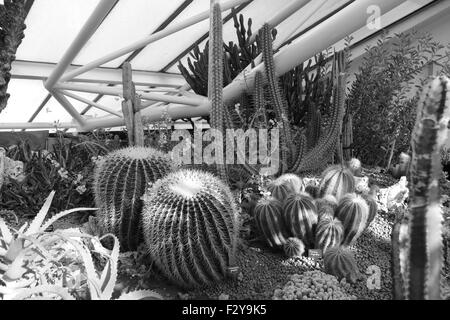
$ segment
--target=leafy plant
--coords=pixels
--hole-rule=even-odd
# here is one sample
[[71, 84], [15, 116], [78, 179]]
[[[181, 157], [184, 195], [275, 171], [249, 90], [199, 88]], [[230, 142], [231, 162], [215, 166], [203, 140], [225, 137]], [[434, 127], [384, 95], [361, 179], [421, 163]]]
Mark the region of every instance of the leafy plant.
[[433, 39], [431, 34], [414, 31], [391, 35], [386, 32], [382, 35], [375, 46], [367, 48], [365, 56], [350, 90], [348, 97], [349, 111], [353, 117], [354, 141], [355, 156], [368, 165], [385, 165], [389, 158], [399, 153], [408, 151], [412, 129], [414, 125], [418, 96], [414, 94], [415, 88], [415, 81], [419, 76], [423, 66], [441, 57], [444, 46]]

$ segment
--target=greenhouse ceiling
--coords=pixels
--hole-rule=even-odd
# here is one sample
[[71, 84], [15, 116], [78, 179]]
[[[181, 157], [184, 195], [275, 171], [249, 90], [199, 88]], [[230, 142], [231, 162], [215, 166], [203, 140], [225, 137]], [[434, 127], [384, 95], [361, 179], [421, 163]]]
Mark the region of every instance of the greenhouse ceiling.
[[[87, 0], [80, 1], [66, 0], [29, 0], [29, 10], [26, 20], [25, 38], [18, 50], [12, 71], [12, 77], [8, 91], [11, 95], [7, 107], [0, 115], [0, 130], [45, 129], [76, 129], [81, 131], [122, 126], [124, 121], [121, 112], [121, 68], [124, 62], [130, 62], [133, 69], [133, 80], [143, 101], [144, 115], [156, 122], [167, 109], [174, 119], [200, 117], [210, 112], [207, 98], [192, 93], [178, 70], [178, 61], [185, 62], [190, 51], [198, 44], [202, 49], [208, 38], [209, 26], [209, 0]], [[426, 20], [450, 10], [450, 0], [356, 0], [276, 0], [222, 0], [224, 23], [224, 42], [237, 41], [231, 8], [246, 19], [251, 18], [254, 33], [265, 21], [276, 27], [278, 32], [276, 45], [280, 49], [275, 57], [277, 73], [282, 74], [321, 51], [330, 47], [342, 48], [347, 35], [353, 35], [352, 49], [354, 58], [363, 54], [365, 45], [385, 27], [399, 31], [413, 28]], [[251, 83], [253, 71], [249, 69], [224, 90], [225, 101], [230, 101]]]

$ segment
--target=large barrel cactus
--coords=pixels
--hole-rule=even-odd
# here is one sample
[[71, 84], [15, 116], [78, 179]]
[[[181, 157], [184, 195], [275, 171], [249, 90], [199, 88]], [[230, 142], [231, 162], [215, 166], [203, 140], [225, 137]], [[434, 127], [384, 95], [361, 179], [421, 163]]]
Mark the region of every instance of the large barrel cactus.
[[271, 248], [280, 248], [285, 244], [289, 234], [285, 226], [282, 215], [283, 215], [283, 210], [282, 203], [273, 197], [265, 197], [258, 202], [254, 210], [256, 226], [260, 234]]
[[328, 194], [334, 195], [338, 201], [346, 194], [355, 192], [355, 180], [353, 175], [350, 170], [345, 167], [340, 165], [335, 165], [337, 166], [332, 166], [326, 169], [322, 174], [320, 185], [320, 198]]
[[353, 245], [356, 241], [361, 235], [367, 227], [367, 223], [369, 218], [369, 207], [364, 199], [359, 195], [353, 193], [345, 196], [341, 199], [338, 206], [336, 210], [335, 216], [341, 221], [344, 227], [344, 236], [343, 245]]
[[329, 248], [340, 245], [343, 239], [344, 235], [344, 228], [342, 224], [339, 219], [327, 216], [319, 220], [317, 227], [315, 247], [322, 250], [324, 253]]
[[304, 192], [305, 188], [305, 184], [302, 178], [295, 174], [290, 173], [288, 174], [284, 174], [279, 177], [275, 180], [278, 184], [283, 184], [291, 187], [292, 191], [296, 193]]
[[272, 197], [283, 203], [287, 197], [291, 194], [295, 193], [294, 189], [291, 183], [290, 182], [275, 180], [269, 183], [267, 188], [268, 188], [269, 193], [270, 191]]
[[144, 195], [147, 184], [152, 183], [168, 174], [173, 168], [172, 162], [169, 156], [157, 150], [151, 148], [135, 147], [130, 147], [112, 152], [100, 160], [96, 165], [94, 172], [94, 189], [96, 205], [99, 209], [98, 214], [98, 220], [101, 227], [107, 232], [115, 234], [119, 238], [122, 251], [129, 251], [136, 250], [138, 246], [142, 241], [141, 218], [142, 208], [143, 204], [141, 198]]
[[183, 287], [194, 287], [223, 280], [228, 274], [230, 268], [235, 267], [235, 256], [239, 227], [236, 203], [230, 189], [218, 178], [207, 172], [184, 169], [173, 173], [155, 183], [152, 187], [148, 189], [144, 197], [143, 222], [143, 231], [145, 243], [152, 258], [158, 268], [173, 282]]
[[285, 224], [292, 236], [296, 237], [302, 240], [307, 248], [313, 248], [315, 239], [315, 233], [318, 220], [318, 216], [316, 207], [313, 202], [313, 199], [307, 194], [304, 193], [300, 194], [292, 194], [285, 200], [284, 207], [284, 211], [283, 215]]

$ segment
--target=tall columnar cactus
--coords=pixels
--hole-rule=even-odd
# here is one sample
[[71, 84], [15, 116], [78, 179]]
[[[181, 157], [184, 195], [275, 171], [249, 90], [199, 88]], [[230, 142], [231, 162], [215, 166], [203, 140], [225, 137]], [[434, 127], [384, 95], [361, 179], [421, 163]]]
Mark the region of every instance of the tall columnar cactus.
[[441, 272], [443, 264], [443, 247], [442, 226], [443, 216], [440, 204], [440, 196], [439, 181], [442, 171], [439, 153], [448, 136], [448, 129], [450, 117], [450, 79], [446, 77], [439, 77], [432, 81], [428, 90], [422, 99], [418, 107], [417, 120], [412, 136], [412, 158], [410, 172], [410, 201], [409, 205], [410, 215], [409, 233], [410, 247], [407, 266], [408, 271], [407, 298], [414, 300], [423, 299], [441, 299]]
[[[223, 97], [223, 70], [224, 66], [223, 39], [223, 26], [221, 8], [219, 2], [216, 0], [211, 0], [211, 12], [209, 40], [208, 88], [208, 96], [211, 101], [211, 108], [210, 119], [211, 128], [220, 131], [223, 135], [225, 132], [224, 124], [225, 118], [225, 111]], [[221, 163], [215, 164], [219, 175], [226, 183], [228, 180], [227, 172], [224, 159], [220, 159]]]
[[292, 235], [302, 240], [307, 248], [314, 248], [315, 235], [318, 219], [317, 209], [316, 208], [311, 197], [306, 194], [292, 194], [284, 201], [284, 211], [283, 215], [285, 224], [291, 234]]
[[350, 246], [354, 244], [356, 241], [366, 229], [369, 216], [369, 207], [364, 199], [360, 196], [356, 194], [352, 193], [343, 197], [339, 202], [335, 215], [342, 223], [344, 227], [344, 238], [342, 244]]
[[317, 227], [316, 234], [315, 247], [322, 250], [324, 252], [326, 252], [328, 248], [339, 246], [343, 240], [344, 234], [344, 227], [339, 219], [327, 216], [327, 217], [320, 219]]
[[354, 177], [350, 171], [346, 167], [339, 165], [335, 165], [337, 166], [332, 166], [326, 169], [322, 174], [319, 189], [320, 187], [320, 196], [322, 197], [329, 194], [335, 196], [337, 200], [340, 200], [345, 194], [355, 192], [355, 181]]
[[261, 44], [264, 62], [269, 89], [271, 95], [273, 107], [280, 130], [280, 145], [282, 164], [282, 173], [287, 172], [291, 160], [290, 156], [290, 152], [295, 150], [292, 137], [290, 123], [288, 117], [288, 113], [285, 100], [281, 91], [278, 78], [275, 71], [275, 65], [273, 55], [272, 37], [271, 28], [268, 24], [264, 24], [259, 33]]
[[307, 131], [307, 145], [308, 149], [312, 149], [317, 143], [318, 142], [321, 135], [322, 117], [319, 109], [314, 107], [316, 106], [312, 105], [312, 103], [308, 109], [308, 111], [309, 115]]
[[181, 170], [168, 175], [155, 183], [145, 194], [142, 222], [145, 242], [151, 257], [161, 271], [172, 281], [184, 287], [200, 286], [222, 280], [228, 275], [229, 269], [235, 267], [235, 254], [239, 231], [238, 212], [234, 198], [228, 186], [210, 173], [190, 170]]
[[342, 142], [343, 154], [344, 160], [349, 161], [353, 156], [352, 148], [353, 146], [353, 116], [349, 113], [347, 114], [346, 114], [343, 121], [342, 138]]
[[16, 59], [16, 52], [24, 37], [24, 30], [26, 29], [25, 20], [27, 12], [26, 11], [26, 0], [5, 0], [0, 6], [0, 112], [5, 109], [10, 95], [7, 92], [7, 88], [11, 78], [11, 70], [13, 61]]
[[142, 205], [141, 197], [143, 196], [148, 183], [152, 183], [168, 174], [173, 168], [171, 158], [167, 155], [151, 148], [134, 147], [130, 147], [110, 153], [97, 163], [94, 172], [94, 191], [96, 204], [98, 208], [99, 222], [106, 232], [113, 233], [119, 238], [121, 245], [123, 251], [135, 250], [142, 240], [141, 225], [141, 219]]
[[261, 199], [254, 208], [256, 226], [260, 234], [266, 242], [271, 248], [278, 248], [282, 247], [288, 238], [289, 234], [284, 223], [283, 216], [283, 207], [281, 202], [272, 197], [267, 197]]
[[340, 280], [344, 278], [350, 282], [355, 283], [361, 276], [356, 261], [350, 249], [342, 246], [336, 246], [328, 249], [324, 254], [324, 265], [326, 273], [331, 274], [335, 276]]

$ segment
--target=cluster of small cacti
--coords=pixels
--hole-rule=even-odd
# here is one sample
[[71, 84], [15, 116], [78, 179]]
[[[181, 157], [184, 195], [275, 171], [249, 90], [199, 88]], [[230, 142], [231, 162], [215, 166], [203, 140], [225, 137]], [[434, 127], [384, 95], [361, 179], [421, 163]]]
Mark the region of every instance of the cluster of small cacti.
[[291, 276], [289, 282], [281, 289], [275, 290], [273, 297], [274, 300], [356, 300], [357, 298], [347, 293], [350, 285], [344, 280], [340, 282], [336, 277], [317, 270], [314, 271], [308, 271], [300, 275], [296, 274]]
[[235, 254], [239, 229], [239, 222], [235, 200], [229, 188], [221, 180], [209, 173], [184, 169], [170, 174], [164, 178], [157, 181], [146, 193], [144, 197], [143, 222], [143, 233], [146, 245], [153, 260], [158, 268], [171, 280], [184, 287], [200, 286], [225, 279], [229, 273], [229, 269], [234, 267]]
[[174, 167], [169, 156], [157, 150], [151, 148], [135, 147], [130, 147], [112, 152], [97, 162], [94, 172], [94, 191], [96, 204], [99, 209], [98, 214], [98, 219], [100, 224], [106, 232], [114, 234], [119, 238], [122, 251], [135, 251], [142, 240], [141, 227], [142, 197], [148, 184], [154, 182], [168, 174]]

